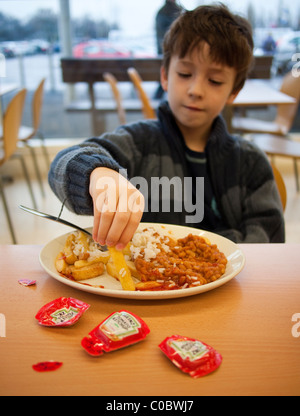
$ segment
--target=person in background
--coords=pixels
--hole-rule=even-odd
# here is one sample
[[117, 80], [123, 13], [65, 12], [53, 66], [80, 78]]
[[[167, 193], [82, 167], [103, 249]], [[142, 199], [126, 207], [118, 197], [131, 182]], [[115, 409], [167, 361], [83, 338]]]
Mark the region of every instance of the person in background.
[[264, 53], [271, 55], [275, 55], [274, 54], [276, 51], [276, 43], [273, 38], [271, 33], [269, 33], [265, 39], [262, 46]]
[[156, 31], [157, 47], [157, 51], [158, 55], [162, 55], [163, 51], [163, 43], [164, 37], [166, 33], [175, 19], [182, 13], [184, 9], [179, 5], [178, 5], [176, 0], [166, 0], [164, 5], [158, 12], [156, 16]]
[[[176, 0], [166, 0], [164, 5], [158, 12], [156, 16], [155, 23], [156, 34], [157, 48], [157, 54], [162, 56], [163, 52], [163, 43], [164, 37], [173, 22], [184, 10], [177, 2]], [[161, 99], [164, 94], [163, 89], [160, 84], [154, 96], [155, 99]]]

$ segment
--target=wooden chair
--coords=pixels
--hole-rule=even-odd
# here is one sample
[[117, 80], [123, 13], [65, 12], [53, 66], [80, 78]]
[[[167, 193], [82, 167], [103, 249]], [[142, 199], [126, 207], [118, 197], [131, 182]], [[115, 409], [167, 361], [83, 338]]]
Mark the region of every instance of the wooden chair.
[[142, 85], [142, 80], [139, 74], [135, 68], [131, 67], [132, 68], [128, 68], [127, 72], [140, 98], [142, 105], [142, 111], [146, 119], [153, 119], [157, 118], [156, 115], [155, 111], [152, 106], [151, 102]]
[[[8, 105], [3, 118], [3, 128], [2, 137], [3, 147], [0, 148], [0, 167], [4, 165], [10, 158], [18, 157], [21, 163], [26, 181], [28, 186], [33, 204], [36, 209], [37, 205], [34, 196], [28, 172], [22, 154], [16, 152], [18, 147], [18, 137], [19, 129], [21, 124], [26, 94], [27, 93], [26, 89], [21, 89], [12, 99]], [[13, 242], [16, 245], [16, 239], [11, 219], [7, 202], [4, 191], [4, 187], [0, 175], [0, 191], [8, 224]]]
[[273, 171], [274, 177], [279, 193], [283, 209], [284, 212], [286, 207], [287, 201], [287, 192], [286, 188], [285, 183], [282, 176], [280, 172], [274, 164], [271, 164]]
[[116, 104], [117, 108], [117, 111], [120, 123], [122, 125], [126, 123], [126, 120], [125, 111], [122, 104], [122, 100], [118, 85], [117, 79], [111, 73], [107, 72], [106, 71], [103, 75], [104, 80], [110, 85]]
[[22, 125], [20, 126], [19, 135], [19, 142], [26, 146], [29, 150], [31, 154], [37, 178], [40, 186], [41, 192], [43, 196], [45, 195], [42, 178], [39, 167], [34, 147], [30, 143], [30, 139], [37, 137], [41, 140], [41, 145], [44, 155], [48, 169], [50, 166], [50, 159], [45, 144], [45, 140], [43, 135], [39, 129], [40, 126], [44, 87], [45, 79], [42, 79], [34, 93], [32, 101], [32, 126], [30, 127]]
[[283, 79], [280, 91], [296, 99], [296, 103], [292, 104], [277, 105], [277, 114], [274, 121], [271, 122], [262, 120], [245, 117], [240, 117], [236, 116], [232, 118], [232, 125], [233, 129], [241, 133], [262, 133], [273, 134], [281, 136], [286, 136], [290, 130], [297, 112], [300, 98], [300, 77], [294, 77], [290, 71]]
[[268, 155], [272, 158], [276, 156], [287, 157], [292, 159], [294, 164], [294, 170], [296, 182], [296, 187], [298, 192], [300, 190], [298, 168], [297, 163], [300, 158], [300, 143], [273, 135], [261, 134], [250, 135], [250, 140], [254, 143], [260, 148]]
[[234, 128], [242, 133], [250, 133], [250, 140], [256, 143], [256, 145], [272, 157], [277, 156], [293, 158], [297, 192], [300, 190], [297, 160], [300, 156], [300, 144], [292, 141], [288, 134], [292, 126], [295, 117], [297, 113], [300, 97], [300, 77], [294, 77], [291, 72], [284, 77], [280, 91], [296, 99], [296, 103], [292, 104], [278, 105], [276, 118], [273, 122], [269, 122], [248, 118], [234, 118], [232, 123]]

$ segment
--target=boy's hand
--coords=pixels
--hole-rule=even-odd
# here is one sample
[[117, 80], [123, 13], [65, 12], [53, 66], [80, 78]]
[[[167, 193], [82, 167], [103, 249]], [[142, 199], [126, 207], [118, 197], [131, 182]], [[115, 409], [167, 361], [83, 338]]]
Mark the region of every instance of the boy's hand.
[[143, 196], [132, 184], [116, 171], [106, 168], [96, 168], [92, 173], [90, 179], [90, 194], [93, 200], [94, 210], [94, 218], [93, 237], [95, 241], [102, 245], [113, 246], [120, 250], [124, 248], [133, 236], [141, 220], [145, 205]]

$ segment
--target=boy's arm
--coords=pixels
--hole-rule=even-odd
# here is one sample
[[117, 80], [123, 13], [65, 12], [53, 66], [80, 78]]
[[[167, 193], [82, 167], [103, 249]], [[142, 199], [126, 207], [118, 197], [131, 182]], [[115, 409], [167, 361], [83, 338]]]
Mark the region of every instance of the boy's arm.
[[[284, 224], [281, 216], [277, 215], [279, 216], [267, 219], [270, 220], [275, 220], [276, 224], [272, 224], [272, 233], [269, 233], [265, 226], [268, 221], [262, 227], [263, 221], [263, 217], [260, 225], [259, 223], [253, 224], [248, 224], [242, 225], [242, 231], [237, 229], [230, 229], [220, 232], [221, 235], [231, 240], [238, 244], [247, 243], [285, 243], [285, 233]], [[276, 217], [279, 220], [276, 221]]]
[[116, 132], [88, 140], [79, 145], [64, 150], [59, 153], [53, 162], [49, 174], [49, 183], [52, 189], [59, 199], [65, 203], [66, 207], [77, 214], [86, 215], [94, 215], [94, 221], [93, 234], [94, 240], [103, 245], [115, 246], [119, 249], [123, 249], [132, 237], [142, 217], [144, 208], [144, 197], [127, 179], [127, 170], [129, 175], [133, 173], [142, 153], [134, 141], [130, 132], [125, 129], [120, 128]]
[[[120, 129], [121, 130], [111, 135], [106, 134], [98, 138], [91, 139], [86, 141], [81, 144], [65, 149], [58, 153], [51, 165], [48, 177], [49, 183], [52, 190], [60, 200], [65, 202], [66, 207], [72, 211], [80, 215], [93, 215], [93, 201], [89, 191], [91, 173], [98, 167], [105, 167], [114, 170], [118, 172], [123, 169], [133, 170], [135, 161], [138, 159], [133, 141], [128, 139], [129, 133], [124, 130]], [[125, 143], [122, 147], [122, 140]]]

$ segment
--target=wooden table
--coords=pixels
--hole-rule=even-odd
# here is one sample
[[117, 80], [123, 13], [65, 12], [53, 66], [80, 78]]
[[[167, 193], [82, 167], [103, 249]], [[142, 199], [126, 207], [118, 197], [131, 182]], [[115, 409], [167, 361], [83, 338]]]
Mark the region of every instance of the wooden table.
[[17, 85], [12, 83], [6, 84], [1, 84], [0, 82], [0, 97], [4, 96], [4, 95], [12, 92], [17, 89]]
[[[146, 58], [101, 58], [97, 59], [91, 58], [62, 58], [61, 62], [62, 76], [63, 82], [71, 84], [80, 83], [85, 83], [88, 85], [89, 99], [88, 103], [80, 101], [68, 104], [67, 109], [70, 111], [90, 111], [92, 128], [95, 135], [99, 134], [97, 123], [97, 112], [101, 111], [103, 113], [116, 111], [116, 104], [108, 102], [107, 100], [96, 99], [94, 88], [95, 84], [99, 82], [104, 82], [103, 74], [108, 71], [115, 76], [118, 82], [126, 82], [130, 81], [127, 72], [127, 68], [134, 67], [140, 75], [143, 82], [151, 81], [160, 82], [160, 70], [162, 62], [162, 56]], [[249, 77], [252, 78], [269, 79], [272, 61], [273, 58], [269, 56], [256, 56], [253, 67]], [[140, 100], [132, 100], [123, 100], [123, 106], [126, 111], [141, 111], [141, 105]], [[160, 100], [152, 100], [152, 106], [156, 109], [159, 104]], [[102, 128], [105, 132], [105, 126], [102, 122]]]
[[[246, 266], [239, 276], [218, 289], [196, 296], [172, 300], [152, 301], [123, 300], [99, 296], [79, 291], [54, 280], [45, 273], [39, 264], [38, 257], [41, 246], [0, 246], [0, 278], [0, 314], [3, 334], [4, 317], [6, 324], [6, 337], [0, 338], [0, 395], [72, 395], [133, 396], [159, 396], [187, 396], [216, 395], [300, 395], [300, 294], [299, 259], [300, 245], [240, 245], [246, 257]], [[123, 309], [129, 310], [144, 319], [152, 331], [145, 340], [133, 346], [96, 358], [90, 357], [80, 345], [81, 339], [111, 313]], [[223, 363], [217, 371], [203, 378], [193, 379], [176, 368], [161, 352], [158, 345], [166, 336], [178, 334], [199, 339], [215, 347], [223, 356]], [[34, 317], [41, 306], [61, 296], [74, 297], [90, 304], [90, 308], [75, 326], [65, 329], [52, 329], [39, 326]], [[36, 373], [31, 365], [46, 360], [56, 360], [64, 362], [62, 368], [52, 373]], [[17, 281], [22, 278], [37, 279], [37, 286], [23, 287]]]
[[236, 98], [232, 105], [234, 107], [239, 107], [264, 106], [286, 104], [294, 104], [296, 100], [292, 97], [288, 95], [283, 93], [272, 86], [269, 81], [265, 80], [247, 80], [244, 86]]
[[[99, 121], [96, 114], [100, 112], [103, 114], [110, 112], [116, 112], [117, 108], [115, 101], [112, 103], [102, 99], [96, 99], [95, 88], [95, 84], [99, 82], [105, 82], [103, 75], [106, 72], [112, 73], [116, 78], [118, 82], [131, 82], [127, 72], [127, 68], [134, 67], [138, 71], [143, 81], [153, 81], [160, 82], [161, 57], [154, 57], [152, 58], [104, 58], [100, 59], [84, 58], [61, 58], [62, 77], [63, 82], [71, 84], [82, 82], [88, 85], [89, 98], [88, 102], [77, 102], [69, 103], [67, 107], [67, 111], [90, 111], [91, 115], [91, 122], [93, 134], [98, 135], [105, 130], [105, 123], [103, 118]], [[139, 99], [122, 101], [122, 104], [125, 111], [141, 111], [141, 104]]]
[[231, 122], [235, 109], [240, 108], [244, 110], [247, 108], [256, 107], [263, 107], [294, 104], [296, 101], [294, 98], [277, 90], [272, 86], [268, 80], [262, 80], [250, 79], [246, 81], [244, 86], [232, 104], [225, 107], [223, 114], [227, 124], [229, 131], [232, 131]]

